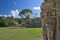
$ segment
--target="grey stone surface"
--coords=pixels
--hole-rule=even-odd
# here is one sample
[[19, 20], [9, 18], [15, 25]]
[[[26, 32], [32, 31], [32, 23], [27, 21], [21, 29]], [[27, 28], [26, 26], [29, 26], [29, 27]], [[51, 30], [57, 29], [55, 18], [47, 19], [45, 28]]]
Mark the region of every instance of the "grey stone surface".
[[41, 15], [41, 20], [43, 28], [43, 32], [44, 40], [60, 40], [60, 0], [44, 0], [44, 4], [43, 2], [41, 6], [41, 12], [42, 10]]

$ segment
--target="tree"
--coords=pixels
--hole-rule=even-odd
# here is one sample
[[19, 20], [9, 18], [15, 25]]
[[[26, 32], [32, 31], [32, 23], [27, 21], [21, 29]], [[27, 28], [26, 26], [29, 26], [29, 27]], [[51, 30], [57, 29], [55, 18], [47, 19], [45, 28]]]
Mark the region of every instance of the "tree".
[[6, 18], [0, 17], [0, 27], [7, 27], [8, 25], [7, 21], [4, 19]]
[[19, 14], [20, 17], [24, 18], [28, 18], [28, 20], [33, 12], [29, 9], [23, 9]]
[[24, 24], [24, 25], [29, 22], [29, 20], [33, 13], [30, 9], [24, 9], [19, 13], [19, 17], [20, 16], [22, 20], [22, 24]]
[[8, 22], [8, 26], [16, 26], [16, 20], [12, 15], [11, 17], [7, 17], [6, 20]]

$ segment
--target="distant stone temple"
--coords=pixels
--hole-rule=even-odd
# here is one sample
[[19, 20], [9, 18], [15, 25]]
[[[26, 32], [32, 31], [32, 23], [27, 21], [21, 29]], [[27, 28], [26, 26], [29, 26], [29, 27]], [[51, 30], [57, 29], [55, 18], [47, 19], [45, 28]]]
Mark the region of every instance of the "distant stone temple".
[[43, 34], [44, 40], [60, 40], [60, 0], [44, 0], [44, 3], [42, 3], [41, 8], [41, 20], [43, 28]]

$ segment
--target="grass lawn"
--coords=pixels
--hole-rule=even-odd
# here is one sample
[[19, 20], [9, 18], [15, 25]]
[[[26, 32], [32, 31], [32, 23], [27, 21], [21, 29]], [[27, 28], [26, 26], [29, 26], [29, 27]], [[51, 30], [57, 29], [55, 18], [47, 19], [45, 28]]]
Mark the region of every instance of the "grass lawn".
[[42, 28], [0, 28], [0, 40], [43, 40], [42, 32]]

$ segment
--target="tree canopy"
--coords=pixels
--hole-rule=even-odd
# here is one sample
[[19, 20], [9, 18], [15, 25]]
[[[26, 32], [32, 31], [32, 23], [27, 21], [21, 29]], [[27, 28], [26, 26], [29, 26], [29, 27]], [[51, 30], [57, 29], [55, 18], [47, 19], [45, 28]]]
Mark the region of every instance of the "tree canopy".
[[32, 10], [28, 9], [23, 9], [19, 14], [20, 17], [25, 18], [30, 18], [31, 14], [33, 13]]

